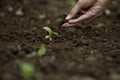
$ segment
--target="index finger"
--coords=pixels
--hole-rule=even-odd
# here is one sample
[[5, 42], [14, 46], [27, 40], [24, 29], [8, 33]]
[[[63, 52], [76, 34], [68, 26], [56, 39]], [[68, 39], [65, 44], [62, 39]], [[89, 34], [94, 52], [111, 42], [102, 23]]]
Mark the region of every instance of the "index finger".
[[88, 10], [90, 11], [88, 11], [83, 15], [76, 19], [71, 20], [67, 23], [69, 23], [73, 24], [74, 22], [74, 24], [85, 20], [95, 16], [101, 11], [103, 10], [107, 3], [107, 1], [110, 1], [108, 0], [99, 0], [94, 4], [95, 5]]
[[69, 20], [70, 19], [74, 17], [81, 9], [81, 5], [78, 1], [77, 3], [74, 7], [73, 9], [72, 7], [72, 9], [66, 18], [67, 19]]

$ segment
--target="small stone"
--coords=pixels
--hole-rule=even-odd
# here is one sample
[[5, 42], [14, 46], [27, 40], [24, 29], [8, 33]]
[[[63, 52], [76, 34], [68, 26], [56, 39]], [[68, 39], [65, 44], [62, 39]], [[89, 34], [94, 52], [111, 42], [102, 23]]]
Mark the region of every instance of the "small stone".
[[96, 60], [96, 58], [92, 56], [91, 56], [87, 58], [86, 57], [86, 61], [89, 63], [94, 63]]
[[15, 14], [19, 16], [23, 16], [24, 14], [22, 10], [22, 8], [21, 8], [17, 10]]
[[110, 14], [111, 16], [111, 11], [108, 9], [105, 10], [105, 15], [109, 16]]
[[42, 20], [46, 18], [46, 15], [44, 14], [39, 14], [38, 18]]
[[90, 51], [91, 54], [95, 53], [93, 52], [95, 51]]
[[14, 10], [12, 6], [9, 6], [8, 9], [8, 11], [12, 12]]

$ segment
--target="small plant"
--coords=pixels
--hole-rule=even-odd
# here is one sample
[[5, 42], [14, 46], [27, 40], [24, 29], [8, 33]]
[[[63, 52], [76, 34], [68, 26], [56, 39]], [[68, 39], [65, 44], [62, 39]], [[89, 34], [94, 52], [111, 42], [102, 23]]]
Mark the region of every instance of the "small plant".
[[46, 51], [46, 49], [45, 44], [42, 44], [37, 52], [35, 51], [27, 55], [26, 57], [30, 58], [36, 56], [37, 56], [41, 57], [45, 55]]
[[19, 62], [19, 67], [21, 72], [20, 73], [22, 77], [26, 80], [32, 80], [33, 77], [35, 80], [43, 80], [42, 77], [42, 73], [36, 71], [34, 65], [30, 63], [25, 62], [21, 62], [20, 64]]
[[21, 76], [26, 79], [30, 79], [30, 78], [34, 77], [35, 73], [35, 69], [33, 64], [23, 62], [19, 64], [20, 69], [21, 73]]
[[69, 5], [72, 7], [75, 5], [77, 0], [68, 0]]
[[50, 40], [51, 42], [52, 38], [53, 35], [58, 35], [58, 33], [53, 31], [51, 28], [47, 27], [44, 27], [42, 28], [48, 32], [48, 35], [45, 36], [45, 38]]
[[44, 44], [43, 43], [37, 53], [37, 55], [41, 57], [45, 55], [46, 51], [46, 48]]

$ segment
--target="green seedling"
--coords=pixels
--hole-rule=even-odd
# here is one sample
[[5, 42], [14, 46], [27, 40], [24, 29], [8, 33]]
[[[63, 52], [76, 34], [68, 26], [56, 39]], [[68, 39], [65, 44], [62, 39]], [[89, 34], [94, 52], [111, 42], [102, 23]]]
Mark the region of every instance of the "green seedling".
[[68, 0], [69, 5], [72, 7], [76, 4], [76, 0]]
[[35, 73], [35, 68], [33, 64], [22, 62], [24, 63], [20, 63], [19, 65], [21, 72], [21, 76], [26, 79], [30, 79], [30, 78], [34, 77]]
[[40, 57], [44, 56], [46, 52], [46, 48], [44, 44], [42, 44], [37, 52], [35, 51], [27, 55], [26, 57], [31, 58], [35, 56], [39, 56]]
[[47, 27], [44, 27], [42, 28], [48, 32], [48, 35], [45, 36], [45, 38], [50, 40], [51, 42], [52, 38], [53, 35], [58, 35], [58, 33], [53, 31], [51, 28]]
[[46, 51], [46, 48], [44, 44], [43, 43], [40, 47], [40, 48], [37, 53], [39, 57], [40, 56], [41, 57], [45, 55]]
[[30, 63], [22, 62], [20, 63], [19, 64], [20, 69], [21, 71], [21, 76], [26, 80], [32, 80], [33, 77], [35, 80], [43, 80], [42, 77], [42, 73], [36, 71], [34, 65]]

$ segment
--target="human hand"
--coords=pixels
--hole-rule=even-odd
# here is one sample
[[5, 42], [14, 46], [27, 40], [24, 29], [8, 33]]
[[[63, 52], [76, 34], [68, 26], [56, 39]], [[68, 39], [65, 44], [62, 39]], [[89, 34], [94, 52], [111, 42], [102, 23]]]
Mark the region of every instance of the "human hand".
[[[78, 0], [77, 4], [75, 6], [71, 11], [66, 18], [66, 20], [70, 20], [68, 21], [61, 26], [63, 27], [67, 27], [76, 25], [81, 22], [88, 19], [93, 17], [100, 13], [107, 5], [109, 2], [109, 0]], [[77, 19], [73, 19], [71, 18], [75, 17], [75, 15], [79, 12], [84, 12], [82, 16], [81, 14]]]

